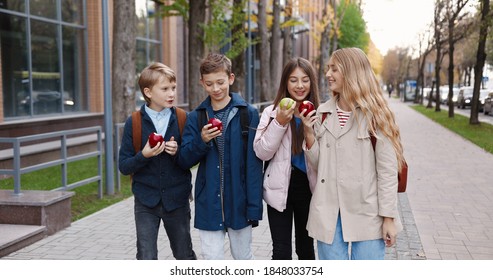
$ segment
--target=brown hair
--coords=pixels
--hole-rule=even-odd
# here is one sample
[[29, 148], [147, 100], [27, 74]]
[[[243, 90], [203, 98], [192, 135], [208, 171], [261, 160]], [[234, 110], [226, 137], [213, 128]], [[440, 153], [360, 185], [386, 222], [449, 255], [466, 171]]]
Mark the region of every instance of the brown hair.
[[209, 53], [207, 57], [206, 58], [202, 60], [200, 67], [200, 72], [201, 76], [205, 74], [210, 74], [212, 73], [224, 71], [228, 76], [232, 73], [232, 64], [230, 59], [224, 55], [223, 54], [213, 53]]
[[[297, 58], [293, 58], [284, 66], [277, 94], [274, 100], [274, 110], [281, 100], [286, 97], [290, 97], [288, 90], [288, 81], [290, 76], [296, 68], [300, 68], [304, 72], [307, 74], [310, 80], [310, 92], [305, 99], [310, 101], [314, 104], [315, 108], [318, 108], [320, 102], [318, 84], [317, 80], [316, 73], [311, 63], [307, 60], [298, 56]], [[304, 131], [302, 126], [298, 129], [296, 129], [296, 123], [293, 117], [290, 123], [292, 135], [292, 150], [293, 154], [297, 154], [301, 153], [302, 149], [302, 144], [304, 137]]]
[[143, 96], [148, 106], [152, 101], [145, 95], [144, 90], [146, 88], [152, 89], [154, 85], [158, 83], [162, 77], [166, 77], [170, 82], [176, 82], [176, 74], [171, 68], [164, 64], [158, 62], [154, 62], [142, 70], [138, 81], [139, 87]]

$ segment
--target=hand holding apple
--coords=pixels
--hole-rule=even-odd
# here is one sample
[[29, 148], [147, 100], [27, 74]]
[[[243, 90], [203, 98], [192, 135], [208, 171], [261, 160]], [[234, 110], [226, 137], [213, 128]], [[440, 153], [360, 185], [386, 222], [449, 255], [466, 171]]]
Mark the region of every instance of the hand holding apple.
[[210, 120], [209, 118], [208, 124], [211, 124], [211, 127], [209, 128], [216, 128], [220, 131], [222, 131], [223, 127], [223, 125], [221, 121], [221, 120], [215, 118], [211, 118]]
[[279, 107], [282, 109], [288, 109], [292, 107], [295, 103], [296, 102], [292, 99], [288, 97], [283, 98], [280, 102], [279, 105]]
[[154, 132], [149, 135], [148, 139], [150, 147], [153, 148], [159, 143], [163, 143], [164, 141], [164, 139], [162, 135], [155, 132]]
[[305, 114], [304, 112], [303, 116], [307, 116], [311, 111], [315, 110], [315, 106], [314, 105], [311, 101], [305, 100], [299, 105], [298, 110], [301, 115], [302, 111], [306, 109]]

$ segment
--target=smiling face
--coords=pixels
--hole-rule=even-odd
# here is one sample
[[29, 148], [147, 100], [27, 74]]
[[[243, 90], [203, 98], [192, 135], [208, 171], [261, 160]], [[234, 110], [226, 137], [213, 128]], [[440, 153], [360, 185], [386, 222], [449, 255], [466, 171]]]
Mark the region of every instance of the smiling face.
[[342, 75], [337, 66], [334, 62], [332, 58], [329, 61], [328, 68], [329, 68], [326, 74], [326, 77], [328, 81], [329, 87], [334, 93], [341, 93], [343, 88], [344, 77]]
[[166, 108], [171, 108], [174, 104], [175, 99], [176, 95], [176, 82], [171, 82], [166, 76], [162, 76], [156, 84], [150, 88], [144, 88], [144, 94], [151, 100], [150, 104], [148, 104], [149, 108], [155, 111], [159, 112]]
[[201, 79], [201, 83], [205, 90], [211, 98], [211, 102], [216, 103], [221, 103], [224, 101], [229, 100], [229, 87], [233, 84], [234, 80], [234, 74], [228, 74], [224, 71], [218, 71], [220, 72], [215, 72], [208, 74], [203, 74]]
[[291, 98], [298, 102], [304, 101], [310, 92], [311, 82], [309, 76], [298, 66], [289, 76], [287, 84], [287, 89]]

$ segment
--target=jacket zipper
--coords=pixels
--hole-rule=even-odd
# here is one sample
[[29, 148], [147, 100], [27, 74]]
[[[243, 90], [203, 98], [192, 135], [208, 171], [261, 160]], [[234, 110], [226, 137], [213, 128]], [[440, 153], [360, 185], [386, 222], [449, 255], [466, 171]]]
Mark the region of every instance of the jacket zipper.
[[225, 221], [224, 206], [224, 190], [223, 185], [224, 187], [223, 171], [222, 173], [223, 168], [222, 164], [222, 160], [221, 158], [219, 163], [220, 171], [220, 194], [221, 204], [222, 220], [224, 228], [226, 229]]

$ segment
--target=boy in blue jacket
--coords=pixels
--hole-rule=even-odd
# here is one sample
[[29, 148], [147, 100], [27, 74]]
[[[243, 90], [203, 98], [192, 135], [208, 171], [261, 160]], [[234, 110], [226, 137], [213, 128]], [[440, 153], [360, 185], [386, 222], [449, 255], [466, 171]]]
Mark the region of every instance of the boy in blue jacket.
[[[132, 124], [132, 117], [128, 118], [125, 124], [122, 142], [119, 153], [119, 168], [121, 173], [125, 175], [132, 175], [132, 189], [135, 199], [134, 209], [137, 239], [137, 259], [157, 259], [158, 254], [157, 245], [158, 234], [161, 220], [167, 233], [173, 254], [176, 259], [197, 259], [192, 247], [190, 231], [190, 221], [191, 217], [189, 199], [192, 187], [191, 182], [191, 173], [188, 168], [182, 169], [176, 163], [177, 153], [181, 138], [176, 110], [174, 106], [176, 95], [176, 76], [172, 69], [161, 63], [152, 63], [141, 72], [139, 80], [139, 87], [147, 103], [140, 108], [141, 120], [141, 144], [140, 151], [136, 152], [133, 143], [139, 140], [133, 139], [132, 126], [137, 124]], [[159, 143], [152, 148], [149, 143], [148, 136], [154, 132], [161, 134], [166, 142]]]
[[[200, 68], [202, 86], [209, 95], [196, 109], [189, 113], [183, 134], [183, 140], [180, 148], [178, 161], [181, 167], [185, 169], [190, 168], [199, 163], [195, 187], [195, 216], [194, 225], [199, 231], [203, 259], [224, 259], [224, 244], [225, 234], [228, 233], [232, 258], [245, 260], [254, 259], [251, 249], [252, 235], [252, 225], [258, 225], [258, 221], [262, 219], [262, 162], [256, 156], [253, 150], [254, 131], [259, 121], [259, 115], [257, 109], [249, 104], [239, 95], [229, 91], [229, 87], [233, 84], [235, 76], [231, 71], [231, 61], [224, 55], [211, 53], [202, 62]], [[241, 112], [245, 107], [248, 113], [248, 141], [244, 143], [241, 124]], [[222, 131], [206, 122], [212, 118], [221, 119], [223, 126]]]

